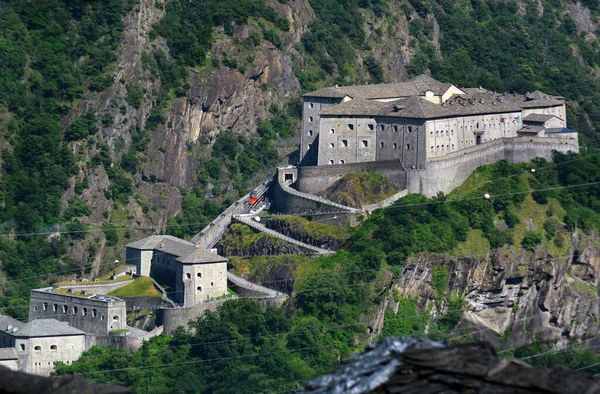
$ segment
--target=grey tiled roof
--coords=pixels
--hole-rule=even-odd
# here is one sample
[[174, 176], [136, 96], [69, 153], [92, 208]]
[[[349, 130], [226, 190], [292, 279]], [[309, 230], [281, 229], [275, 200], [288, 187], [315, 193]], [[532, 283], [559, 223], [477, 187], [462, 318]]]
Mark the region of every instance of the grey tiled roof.
[[544, 127], [542, 126], [526, 126], [516, 131], [519, 133], [536, 134], [544, 130]]
[[17, 354], [16, 349], [11, 347], [12, 348], [0, 348], [0, 360], [15, 360], [19, 359]]
[[523, 118], [523, 122], [540, 123], [544, 123], [549, 120], [556, 116], [553, 115], [539, 114], [531, 114]]
[[386, 84], [362, 85], [331, 87], [325, 88], [303, 95], [307, 97], [341, 98], [349, 96], [355, 99], [379, 99], [415, 96], [424, 95], [426, 91], [433, 91], [435, 95], [440, 95], [446, 92], [452, 85], [446, 83], [442, 83], [426, 75], [421, 75], [405, 82]]
[[[0, 315], [0, 331], [9, 332], [12, 332], [15, 328], [19, 330], [26, 324], [9, 316]], [[11, 326], [12, 328], [10, 331], [8, 330], [8, 326]]]
[[381, 116], [407, 118], [427, 119], [512, 112], [520, 112], [526, 102], [531, 107], [541, 107], [557, 105], [564, 103], [557, 99], [537, 99], [525, 102], [524, 96], [514, 95], [500, 95], [491, 91], [477, 89], [477, 93], [463, 96], [457, 96], [443, 104], [436, 104], [416, 96], [405, 98], [390, 102], [381, 102], [372, 100], [358, 99], [335, 105], [321, 111], [321, 116]]
[[184, 263], [204, 263], [223, 262], [227, 262], [227, 259], [215, 253], [210, 252], [204, 249], [196, 248], [193, 252], [185, 256], [178, 258], [177, 261]]
[[155, 235], [134, 242], [127, 245], [128, 248], [144, 250], [154, 250], [177, 256], [177, 261], [184, 263], [202, 263], [227, 261], [227, 259], [216, 254], [196, 247], [194, 243], [171, 236], [167, 235]]
[[85, 332], [70, 326], [68, 323], [59, 321], [55, 319], [36, 319], [28, 323], [20, 330], [15, 333], [16, 336], [27, 337], [42, 337], [51, 336], [74, 335], [85, 335]]

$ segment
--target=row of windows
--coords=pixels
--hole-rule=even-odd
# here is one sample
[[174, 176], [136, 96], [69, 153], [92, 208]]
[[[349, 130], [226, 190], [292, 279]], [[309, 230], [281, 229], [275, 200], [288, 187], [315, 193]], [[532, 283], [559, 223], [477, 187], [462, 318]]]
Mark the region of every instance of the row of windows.
[[[62, 305], [62, 313], [66, 315], [69, 311], [69, 305]], [[52, 304], [52, 311], [57, 313], [59, 309], [59, 304]], [[87, 307], [82, 307], [82, 315], [87, 316], [89, 311]], [[76, 306], [72, 306], [72, 314], [78, 314], [79, 308]], [[43, 304], [43, 311], [49, 311], [49, 305], [46, 301]], [[97, 317], [97, 309], [93, 308], [91, 312], [91, 317]], [[38, 311], [37, 306], [34, 306], [34, 311]], [[100, 318], [104, 321], [104, 314]]]
[[[43, 363], [41, 362], [34, 362], [34, 367], [42, 367], [43, 365]], [[48, 364], [46, 365], [50, 366], [54, 366], [54, 362], [52, 361], [50, 361], [46, 363]]]
[[[202, 286], [198, 286], [197, 289], [198, 292], [202, 292], [203, 291]], [[214, 282], [210, 282], [210, 286], [213, 287], [214, 287]]]
[[[369, 146], [369, 141], [367, 140], [362, 140], [361, 143], [362, 147], [365, 148]], [[341, 146], [344, 147], [348, 147], [348, 140], [341, 140]], [[398, 145], [397, 143], [393, 143], [392, 145], [393, 149], [398, 149]], [[380, 148], [384, 148], [385, 146], [384, 142], [380, 142]], [[330, 143], [330, 148], [335, 148], [335, 143]], [[406, 144], [406, 149], [410, 151], [410, 144]], [[310, 146], [309, 144], [309, 148], [310, 150]]]
[[[39, 352], [43, 351], [40, 345], [38, 345], [34, 347], [34, 351]], [[57, 345], [51, 345], [50, 347], [50, 351], [57, 351]], [[24, 350], [24, 344], [22, 344], [22, 350]]]
[[[393, 126], [393, 131], [396, 133], [403, 129], [396, 125]], [[355, 129], [353, 124], [348, 124], [346, 129], [351, 131]], [[373, 131], [374, 129], [374, 125], [372, 124], [368, 124], [367, 126], [368, 130]], [[383, 124], [379, 126], [380, 131], [385, 131], [386, 125]], [[314, 132], [312, 129], [308, 129], [308, 136], [313, 136]], [[413, 130], [412, 126], [408, 126], [408, 133], [412, 133], [414, 131]], [[335, 129], [331, 128], [329, 131], [330, 134], [335, 134]], [[308, 117], [311, 118], [313, 117]]]

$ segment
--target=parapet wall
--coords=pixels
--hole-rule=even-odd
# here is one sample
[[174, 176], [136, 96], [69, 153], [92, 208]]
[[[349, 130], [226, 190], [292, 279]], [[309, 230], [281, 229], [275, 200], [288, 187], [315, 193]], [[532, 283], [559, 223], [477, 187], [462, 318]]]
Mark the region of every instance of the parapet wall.
[[407, 180], [406, 175], [400, 160], [388, 160], [384, 161], [380, 161], [331, 165], [304, 167], [298, 167], [298, 180], [296, 184], [298, 191], [311, 194], [318, 194], [331, 186], [345, 175], [349, 173], [357, 173], [364, 172], [377, 173], [390, 179], [399, 190], [405, 189]]
[[408, 172], [408, 192], [421, 194], [429, 197], [434, 196], [439, 192], [449, 193], [457, 187], [461, 186], [474, 170], [480, 166], [493, 163], [504, 159], [515, 163], [528, 162], [537, 157], [541, 157], [548, 160], [552, 160], [552, 150], [564, 153], [571, 152], [580, 152], [576, 140], [557, 139], [544, 137], [519, 137], [517, 138], [503, 138], [462, 150], [440, 158], [429, 159], [426, 170], [414, 170]]

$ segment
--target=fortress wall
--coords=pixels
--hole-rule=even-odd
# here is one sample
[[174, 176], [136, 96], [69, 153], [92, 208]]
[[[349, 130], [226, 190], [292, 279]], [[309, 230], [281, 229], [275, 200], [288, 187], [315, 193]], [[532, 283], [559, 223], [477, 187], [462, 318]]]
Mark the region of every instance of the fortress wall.
[[146, 309], [155, 309], [161, 307], [168, 307], [172, 305], [165, 301], [160, 297], [120, 297], [125, 301], [127, 306], [127, 310], [131, 310], [135, 307]]
[[[67, 322], [72, 326], [86, 332], [102, 336], [108, 335], [111, 325], [114, 325], [112, 320], [114, 316], [119, 316], [118, 321], [125, 322], [126, 315], [125, 308], [125, 302], [121, 300], [117, 300], [112, 302], [107, 302], [79, 297], [59, 294], [37, 290], [32, 290], [30, 294], [29, 317], [30, 320], [41, 318], [39, 319], [53, 318], [60, 321]], [[47, 303], [47, 309], [44, 311], [44, 303]]]
[[430, 159], [426, 170], [408, 171], [408, 193], [416, 193], [431, 197], [441, 191], [447, 194], [460, 185], [468, 178], [475, 169], [482, 165], [490, 164], [503, 159], [516, 163], [521, 162], [527, 162], [537, 157], [542, 157], [550, 161], [553, 149], [565, 153], [569, 151], [578, 152], [579, 149], [575, 142], [560, 139], [519, 137], [496, 140], [460, 151], [442, 158]]
[[305, 167], [298, 167], [298, 176], [297, 189], [301, 192], [312, 194], [317, 194], [321, 192], [332, 185], [338, 180], [348, 173], [354, 173], [367, 172], [378, 173], [388, 178], [400, 189], [406, 188], [406, 177], [400, 160], [388, 160], [386, 161], [377, 161], [361, 163], [355, 163]]
[[227, 300], [219, 300], [211, 302], [204, 303], [189, 307], [183, 307], [160, 309], [156, 309], [156, 322], [157, 326], [163, 326], [163, 331], [165, 335], [170, 335], [177, 327], [186, 326], [189, 321], [195, 319], [200, 316], [206, 311], [214, 311]]

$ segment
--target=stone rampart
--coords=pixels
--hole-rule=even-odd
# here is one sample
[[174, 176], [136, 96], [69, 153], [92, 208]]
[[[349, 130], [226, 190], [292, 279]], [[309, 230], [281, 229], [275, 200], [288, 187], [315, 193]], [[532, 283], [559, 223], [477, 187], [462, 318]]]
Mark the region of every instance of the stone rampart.
[[143, 309], [155, 309], [163, 307], [168, 307], [172, 306], [172, 303], [166, 302], [160, 297], [121, 297], [126, 303], [127, 310], [132, 310], [140, 308]]
[[164, 334], [169, 335], [178, 327], [183, 326], [187, 326], [188, 322], [202, 315], [206, 311], [214, 311], [222, 304], [231, 299], [224, 299], [210, 302], [207, 302], [188, 307], [164, 308], [156, 310], [156, 324], [163, 327]]
[[405, 189], [407, 180], [405, 171], [400, 160], [388, 160], [382, 161], [316, 166], [298, 168], [298, 180], [296, 186], [298, 191], [311, 194], [317, 194], [331, 186], [345, 175], [349, 173], [357, 173], [364, 172], [377, 173], [390, 179], [399, 190]]
[[428, 159], [426, 170], [414, 170], [408, 172], [408, 193], [417, 193], [430, 197], [435, 195], [440, 191], [447, 194], [455, 188], [460, 186], [479, 166], [493, 163], [503, 159], [513, 162], [527, 162], [537, 157], [541, 157], [551, 160], [553, 150], [565, 153], [570, 152], [580, 152], [576, 141], [560, 139], [533, 137], [519, 137], [517, 138], [503, 138], [469, 148], [438, 158]]

